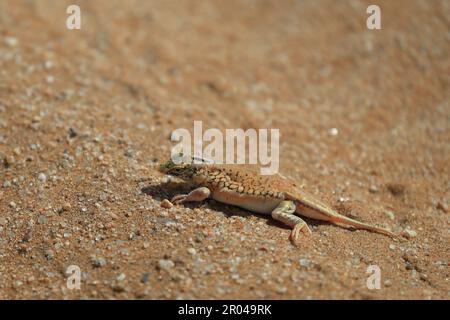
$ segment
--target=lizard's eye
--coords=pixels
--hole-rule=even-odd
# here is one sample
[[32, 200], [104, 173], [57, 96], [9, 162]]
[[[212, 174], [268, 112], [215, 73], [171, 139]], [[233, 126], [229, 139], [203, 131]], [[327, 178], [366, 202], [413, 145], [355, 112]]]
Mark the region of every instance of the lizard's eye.
[[174, 167], [172, 173], [176, 175], [178, 175], [182, 173], [182, 168], [176, 167], [175, 169]]

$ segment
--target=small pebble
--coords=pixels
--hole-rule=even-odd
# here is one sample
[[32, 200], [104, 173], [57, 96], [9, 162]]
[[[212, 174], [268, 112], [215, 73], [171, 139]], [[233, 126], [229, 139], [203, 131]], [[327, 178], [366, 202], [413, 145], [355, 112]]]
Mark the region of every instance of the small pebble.
[[388, 190], [392, 195], [396, 197], [400, 197], [404, 195], [406, 191], [406, 187], [404, 185], [397, 183], [388, 183], [386, 186]]
[[448, 206], [442, 203], [443, 202], [438, 202], [436, 206], [436, 208], [444, 212], [445, 213], [449, 212], [448, 211]]
[[33, 233], [32, 229], [30, 229], [26, 231], [22, 239], [22, 242], [29, 242], [31, 239], [32, 241]]
[[414, 267], [411, 262], [407, 261], [405, 261], [405, 266], [406, 270], [413, 270], [414, 268]]
[[40, 173], [38, 176], [38, 180], [42, 182], [45, 182], [47, 179], [46, 175], [44, 173]]
[[279, 294], [283, 294], [287, 293], [287, 288], [285, 287], [281, 287], [277, 288], [277, 293]]
[[55, 78], [52, 76], [50, 75], [46, 77], [46, 82], [50, 84], [54, 82]]
[[70, 203], [69, 202], [65, 202], [62, 207], [63, 211], [70, 211], [72, 207]]
[[387, 216], [392, 220], [396, 219], [395, 218], [395, 216], [394, 212], [390, 211], [392, 210], [387, 210], [387, 209], [383, 211], [386, 216]]
[[166, 259], [162, 259], [158, 261], [158, 268], [161, 270], [168, 270], [174, 267], [174, 262], [170, 260]]
[[196, 254], [196, 252], [195, 248], [190, 248], [187, 250], [189, 254], [194, 255]]
[[147, 272], [143, 274], [141, 278], [141, 282], [143, 283], [147, 283], [148, 282], [150, 277], [150, 273]]
[[18, 42], [17, 38], [13, 37], [5, 37], [4, 41], [5, 45], [6, 45], [10, 47], [15, 47], [18, 43]]
[[44, 68], [48, 70], [52, 68], [53, 66], [53, 65], [52, 61], [48, 60], [46, 62], [45, 60], [44, 67]]
[[4, 158], [4, 162], [6, 166], [10, 166], [15, 164], [16, 160], [14, 156], [10, 155], [8, 155]]
[[409, 228], [406, 228], [402, 233], [403, 236], [409, 239], [412, 238], [413, 238], [417, 236], [417, 232]]
[[106, 265], [106, 259], [105, 259], [101, 257], [94, 257], [92, 260], [92, 265], [97, 268], [98, 268], [102, 267]]
[[307, 259], [302, 258], [302, 259], [299, 260], [300, 265], [304, 267], [309, 267], [310, 265], [310, 261]]
[[425, 281], [429, 278], [428, 277], [426, 274], [422, 273], [420, 273], [419, 276], [421, 280]]
[[329, 129], [328, 133], [332, 136], [337, 136], [338, 134], [338, 129], [336, 128], [333, 128]]
[[40, 215], [38, 218], [38, 223], [42, 225], [46, 223], [47, 221], [47, 217], [44, 215]]
[[123, 285], [119, 284], [115, 284], [113, 285], [112, 286], [112, 290], [115, 292], [120, 293], [125, 291], [125, 287]]
[[44, 254], [46, 259], [48, 260], [52, 260], [54, 257], [54, 251], [50, 249], [49, 249], [47, 250], [46, 250]]
[[161, 204], [161, 207], [169, 209], [173, 207], [173, 205], [169, 200], [165, 199], [161, 202], [160, 206]]

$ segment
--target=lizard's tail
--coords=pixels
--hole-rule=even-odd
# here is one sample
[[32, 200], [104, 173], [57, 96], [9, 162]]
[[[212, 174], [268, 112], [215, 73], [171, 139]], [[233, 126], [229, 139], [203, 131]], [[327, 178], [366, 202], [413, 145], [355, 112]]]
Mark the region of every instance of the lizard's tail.
[[393, 237], [398, 237], [398, 235], [387, 229], [358, 221], [342, 215], [338, 214], [335, 216], [331, 217], [330, 222], [338, 224], [343, 224], [345, 225], [354, 227], [358, 229], [361, 229], [377, 233], [382, 234]]
[[325, 221], [338, 225], [349, 226], [353, 227], [357, 229], [361, 229], [385, 235], [392, 237], [398, 237], [399, 235], [387, 229], [358, 221], [340, 214], [330, 208], [326, 206], [321, 203], [301, 200], [301, 202], [295, 201], [298, 214], [314, 219]]

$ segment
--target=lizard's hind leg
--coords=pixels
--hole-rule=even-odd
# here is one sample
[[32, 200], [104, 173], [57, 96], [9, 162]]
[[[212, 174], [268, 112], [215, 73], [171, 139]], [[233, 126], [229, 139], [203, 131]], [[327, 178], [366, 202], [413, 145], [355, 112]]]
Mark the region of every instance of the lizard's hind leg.
[[301, 232], [308, 233], [312, 233], [305, 221], [300, 218], [294, 214], [296, 207], [293, 201], [283, 201], [272, 211], [271, 215], [274, 220], [280, 221], [292, 228], [290, 236], [291, 243], [292, 241], [294, 245], [297, 245]]
[[172, 198], [171, 202], [177, 204], [184, 202], [200, 202], [206, 199], [210, 196], [211, 193], [209, 189], [205, 187], [201, 187], [191, 191], [189, 194], [182, 194], [176, 195]]

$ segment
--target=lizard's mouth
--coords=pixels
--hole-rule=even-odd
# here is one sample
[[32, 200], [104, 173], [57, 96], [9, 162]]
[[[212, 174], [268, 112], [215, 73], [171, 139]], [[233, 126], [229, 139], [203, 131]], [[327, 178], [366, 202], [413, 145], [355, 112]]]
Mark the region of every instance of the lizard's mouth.
[[173, 175], [175, 176], [179, 176], [182, 172], [184, 168], [183, 167], [176, 164], [171, 160], [168, 160], [167, 162], [160, 164], [159, 169], [159, 171], [165, 174]]
[[159, 165], [159, 171], [163, 173], [168, 173], [172, 170], [173, 170], [175, 165], [172, 160], [168, 160], [168, 161]]
[[171, 168], [167, 170], [166, 173], [172, 175], [178, 175], [179, 173], [179, 169], [175, 168]]

